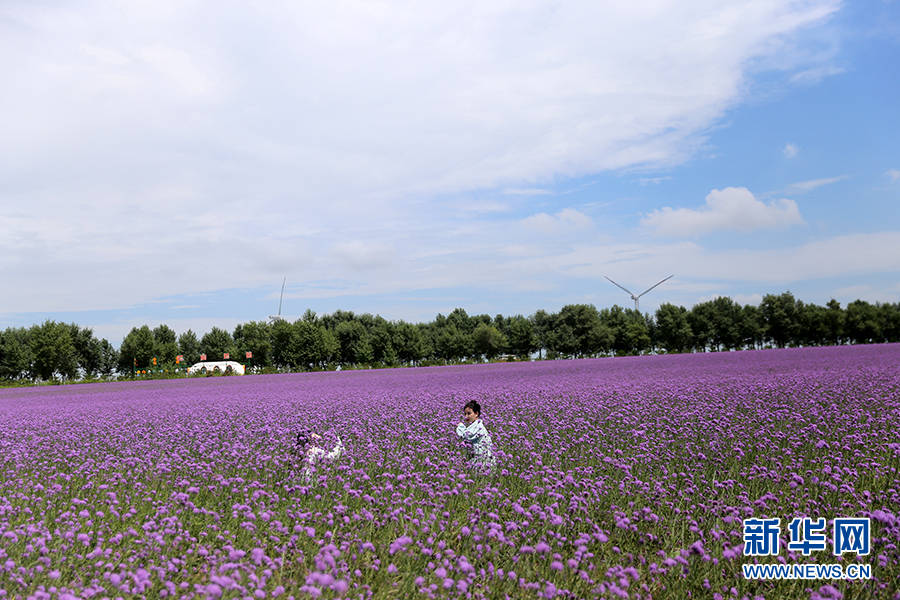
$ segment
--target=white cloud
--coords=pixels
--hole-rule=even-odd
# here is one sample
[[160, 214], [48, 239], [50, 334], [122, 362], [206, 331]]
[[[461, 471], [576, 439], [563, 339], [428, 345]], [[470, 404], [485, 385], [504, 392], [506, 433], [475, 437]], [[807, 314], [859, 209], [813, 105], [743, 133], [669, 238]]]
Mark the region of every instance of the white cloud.
[[333, 251], [339, 260], [354, 270], [371, 270], [389, 265], [393, 258], [393, 249], [387, 244], [379, 241], [369, 242], [358, 240], [352, 240], [335, 243]]
[[509, 212], [512, 209], [510, 205], [502, 202], [490, 201], [484, 201], [476, 202], [465, 202], [459, 205], [458, 206], [458, 210], [468, 213], [477, 214], [493, 214]]
[[705, 207], [698, 209], [664, 207], [645, 216], [640, 223], [655, 230], [657, 234], [679, 237], [687, 237], [717, 231], [739, 231], [746, 232], [761, 229], [777, 228], [804, 223], [795, 201], [788, 199], [779, 199], [767, 204], [757, 200], [749, 189], [729, 187], [721, 190], [713, 190], [707, 195]]
[[793, 143], [786, 143], [782, 150], [784, 156], [789, 159], [795, 158], [799, 152], [799, 146]]
[[567, 208], [562, 210], [554, 215], [550, 215], [546, 213], [537, 213], [526, 218], [521, 221], [523, 226], [530, 230], [545, 234], [551, 234], [571, 233], [575, 231], [587, 229], [593, 225], [592, 218], [579, 211], [571, 208]]
[[787, 189], [789, 192], [796, 193], [805, 193], [816, 189], [820, 187], [832, 184], [847, 179], [847, 174], [835, 177], [810, 180], [790, 184]]
[[[758, 250], [739, 250], [719, 251], [688, 243], [669, 244], [654, 246], [616, 246], [614, 252], [604, 247], [597, 248], [595, 258], [589, 259], [593, 267], [576, 270], [581, 276], [590, 273], [602, 277], [602, 262], [613, 260], [628, 262], [636, 277], [652, 277], [662, 269], [675, 273], [677, 278], [715, 279], [727, 281], [747, 281], [782, 285], [787, 283], [871, 273], [888, 273], [900, 271], [900, 254], [889, 250], [900, 246], [900, 231], [886, 231], [881, 233], [842, 235], [798, 245], [787, 244], [783, 247]], [[579, 259], [573, 256], [569, 260], [585, 262], [584, 256]], [[584, 253], [593, 254], [590, 250], [584, 249]]]
[[812, 85], [818, 83], [826, 78], [844, 73], [846, 69], [832, 65], [823, 65], [804, 70], [794, 74], [791, 78], [791, 82], [807, 85]]
[[743, 306], [748, 305], [758, 306], [761, 302], [763, 298], [763, 294], [759, 293], [741, 294], [737, 294], [729, 295], [734, 301]]
[[[0, 296], [0, 312], [95, 309], [138, 305], [163, 296], [266, 284], [286, 273], [298, 281], [330, 274], [358, 280], [369, 266], [401, 271], [410, 281], [433, 272], [421, 250], [458, 225], [440, 199], [474, 190], [531, 190], [540, 198], [551, 183], [611, 169], [670, 166], [690, 158], [725, 113], [746, 99], [748, 65], [761, 56], [784, 55], [778, 43], [826, 21], [839, 7], [837, 0], [731, 0], [727, 2], [659, 2], [653, 7], [586, 2], [448, 3], [274, 3], [238, 4], [170, 0], [133, 4], [113, 12], [104, 2], [86, 0], [77, 4], [5, 2], [0, 23], [0, 61], [6, 92], [0, 95], [0, 177], [5, 189], [0, 214], [0, 280], [17, 282]], [[548, 210], [531, 224], [551, 230], [579, 227], [589, 219]], [[230, 264], [228, 269], [196, 268], [198, 257]], [[464, 252], [451, 239], [444, 251]]]
[[672, 176], [663, 176], [659, 177], [654, 177], [640, 178], [639, 181], [640, 185], [644, 186], [649, 185], [655, 185], [672, 179]]
[[885, 174], [889, 177], [892, 182], [900, 181], [900, 169], [888, 169]]
[[900, 284], [896, 283], [878, 287], [866, 284], [859, 284], [841, 287], [833, 290], [831, 296], [841, 302], [844, 307], [849, 302], [859, 299], [864, 299], [869, 302], [893, 303], [897, 302], [897, 298], [900, 293]]
[[551, 190], [540, 188], [511, 188], [503, 191], [504, 195], [539, 196], [552, 194]]

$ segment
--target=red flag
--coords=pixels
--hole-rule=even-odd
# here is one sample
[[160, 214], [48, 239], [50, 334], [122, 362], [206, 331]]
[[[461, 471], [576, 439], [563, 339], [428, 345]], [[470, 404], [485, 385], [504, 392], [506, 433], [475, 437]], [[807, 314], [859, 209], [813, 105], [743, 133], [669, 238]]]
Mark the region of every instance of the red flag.
[[245, 354], [245, 358], [249, 359], [252, 358], [252, 353], [251, 351], [247, 351]]
[[201, 354], [200, 356], [200, 360], [202, 361], [206, 361], [207, 357], [206, 354]]
[[225, 361], [226, 360], [229, 360], [230, 356], [229, 353], [224, 353], [223, 357]]
[[177, 355], [176, 358], [176, 362], [177, 364], [183, 361], [184, 360], [183, 355]]

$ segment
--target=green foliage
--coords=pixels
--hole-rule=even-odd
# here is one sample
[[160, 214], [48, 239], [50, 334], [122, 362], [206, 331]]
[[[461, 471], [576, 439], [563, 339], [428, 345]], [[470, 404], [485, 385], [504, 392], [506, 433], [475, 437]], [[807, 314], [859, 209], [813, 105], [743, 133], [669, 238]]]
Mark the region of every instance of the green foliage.
[[195, 333], [190, 328], [178, 337], [178, 346], [179, 352], [184, 358], [185, 364], [192, 365], [200, 361], [200, 343]]
[[131, 373], [133, 369], [145, 369], [152, 366], [152, 359], [155, 355], [156, 349], [156, 343], [149, 326], [145, 325], [139, 328], [135, 327], [126, 336], [122, 343], [119, 353], [119, 373]]
[[319, 316], [310, 309], [294, 324], [283, 320], [238, 324], [233, 335], [215, 326], [200, 339], [189, 329], [179, 336], [164, 323], [151, 330], [147, 325], [131, 329], [118, 351], [106, 340], [96, 340], [90, 328], [50, 321], [28, 328], [8, 328], [0, 333], [0, 381], [67, 381], [100, 377], [130, 377], [134, 370], [154, 370], [153, 376], [175, 368], [175, 355], [182, 354], [187, 365], [199, 362], [201, 351], [211, 360], [221, 360], [226, 352], [255, 373], [300, 370], [375, 368], [405, 365], [418, 366], [480, 362], [506, 356], [527, 360], [537, 351], [539, 359], [753, 348], [900, 341], [900, 303], [871, 304], [858, 299], [843, 309], [835, 299], [822, 306], [797, 301], [790, 292], [765, 296], [760, 306], [740, 305], [725, 296], [687, 308], [663, 303], [653, 316], [615, 305], [599, 311], [591, 304], [568, 304], [555, 314], [540, 309], [530, 316], [470, 315], [460, 307], [427, 323], [413, 324], [345, 310]]
[[388, 366], [395, 366], [399, 360], [393, 344], [393, 325], [378, 315], [375, 319], [369, 333], [369, 338], [372, 351], [372, 359], [375, 363], [379, 363]]
[[690, 349], [692, 345], [693, 334], [688, 321], [688, 311], [683, 307], [665, 303], [658, 308], [655, 315], [656, 321], [655, 337], [660, 348], [670, 353], [684, 352]]
[[857, 300], [848, 304], [846, 311], [845, 328], [847, 335], [854, 344], [869, 343], [882, 341], [882, 334], [877, 307], [862, 300]]
[[372, 361], [373, 353], [366, 329], [361, 322], [354, 320], [340, 322], [333, 332], [338, 343], [338, 356], [341, 363], [350, 365], [367, 364]]
[[403, 363], [415, 365], [425, 357], [430, 351], [427, 345], [425, 333], [423, 328], [418, 326], [401, 321], [394, 326], [393, 342], [393, 346], [396, 350], [398, 359]]
[[777, 296], [769, 294], [764, 297], [760, 305], [760, 310], [767, 338], [778, 347], [784, 347], [796, 339], [799, 327], [798, 316], [798, 305], [790, 291]]
[[501, 353], [506, 343], [505, 336], [492, 325], [481, 322], [476, 327], [473, 333], [473, 344], [475, 353], [491, 360]]
[[157, 364], [174, 364], [176, 355], [180, 353], [176, 339], [176, 333], [164, 323], [153, 329], [152, 333], [154, 340], [154, 354], [157, 358]]
[[235, 355], [236, 351], [233, 338], [227, 331], [217, 327], [214, 327], [202, 337], [200, 343], [201, 354], [202, 353], [207, 355], [207, 360], [223, 360], [224, 354]]
[[324, 327], [309, 320], [298, 320], [293, 325], [288, 344], [288, 363], [291, 367], [306, 370], [320, 368], [337, 354], [339, 346], [334, 335], [327, 331]]
[[[252, 321], [248, 323], [236, 326], [233, 336], [234, 342], [239, 354], [238, 358], [251, 367], [259, 368], [272, 364], [272, 344], [270, 328], [268, 323]], [[245, 358], [248, 351], [252, 353], [250, 360]]]
[[520, 357], [529, 357], [539, 346], [539, 340], [536, 331], [536, 327], [532, 321], [519, 314], [507, 320], [506, 325], [506, 333], [508, 349], [513, 354]]
[[36, 325], [31, 328], [28, 336], [31, 348], [32, 360], [31, 369], [32, 375], [39, 379], [46, 380], [58, 377], [62, 379], [73, 379], [77, 375], [78, 365], [78, 353], [72, 339], [70, 326], [65, 324], [47, 320], [40, 326]]
[[472, 356], [473, 350], [472, 337], [448, 320], [448, 324], [443, 327], [436, 336], [435, 342], [437, 356], [447, 361], [460, 361], [467, 357]]
[[29, 339], [29, 332], [23, 328], [9, 328], [0, 333], [0, 380], [17, 380], [26, 378], [32, 370], [33, 355]]

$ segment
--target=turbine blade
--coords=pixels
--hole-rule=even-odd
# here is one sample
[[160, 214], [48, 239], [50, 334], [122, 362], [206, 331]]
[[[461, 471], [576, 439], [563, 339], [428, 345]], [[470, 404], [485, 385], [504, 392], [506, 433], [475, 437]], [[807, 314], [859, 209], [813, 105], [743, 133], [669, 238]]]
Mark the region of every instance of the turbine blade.
[[658, 282], [640, 294], [639, 293], [638, 297], [642, 296], [661, 284], [674, 276], [675, 275], [671, 275]]
[[608, 277], [604, 276], [606, 279], [624, 291], [625, 291], [632, 297], [634, 297], [634, 294], [629, 290], [625, 288]]

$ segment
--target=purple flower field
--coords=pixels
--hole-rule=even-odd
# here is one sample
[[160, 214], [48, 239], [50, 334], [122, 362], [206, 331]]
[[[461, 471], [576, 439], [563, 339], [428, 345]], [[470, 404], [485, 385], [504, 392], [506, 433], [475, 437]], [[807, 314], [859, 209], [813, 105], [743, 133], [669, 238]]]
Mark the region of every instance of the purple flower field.
[[[0, 390], [0, 598], [413, 598], [900, 598], [900, 344], [431, 368], [96, 384]], [[786, 524], [796, 516], [871, 518], [870, 555], [789, 551]], [[860, 563], [872, 565], [872, 580], [745, 581], [741, 563]], [[465, 401], [479, 400], [492, 439], [498, 464], [492, 473], [470, 472], [454, 432]], [[347, 451], [336, 463], [321, 465], [307, 486], [293, 444], [297, 430], [321, 432], [326, 450], [339, 434]], [[743, 556], [742, 518], [779, 517], [783, 523], [779, 555], [757, 559]]]

